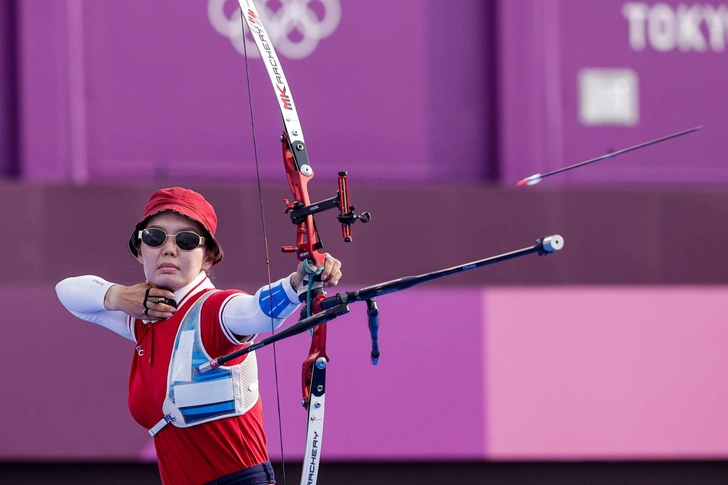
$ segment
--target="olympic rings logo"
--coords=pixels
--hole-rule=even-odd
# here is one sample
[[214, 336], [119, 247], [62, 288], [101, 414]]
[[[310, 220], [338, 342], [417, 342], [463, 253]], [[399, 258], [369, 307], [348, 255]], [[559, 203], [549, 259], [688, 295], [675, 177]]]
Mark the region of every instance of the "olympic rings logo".
[[[291, 59], [302, 59], [309, 56], [316, 48], [320, 40], [331, 35], [339, 25], [341, 18], [341, 6], [338, 0], [277, 0], [273, 3], [280, 6], [275, 12], [269, 6], [270, 0], [255, 0], [260, 17], [273, 44], [279, 54]], [[240, 9], [235, 0], [236, 8], [229, 18], [224, 10], [228, 0], [208, 0], [208, 17], [215, 30], [222, 35], [228, 37], [237, 51], [244, 55], [246, 49], [249, 57], [260, 57], [245, 25], [245, 48], [243, 44], [243, 23], [240, 14]], [[321, 8], [315, 10], [311, 4], [316, 4]], [[317, 12], [323, 9], [323, 14], [317, 14]]]

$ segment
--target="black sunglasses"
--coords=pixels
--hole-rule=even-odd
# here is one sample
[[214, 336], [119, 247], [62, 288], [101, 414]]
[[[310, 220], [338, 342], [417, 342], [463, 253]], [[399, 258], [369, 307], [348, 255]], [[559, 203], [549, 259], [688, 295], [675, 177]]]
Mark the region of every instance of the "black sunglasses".
[[166, 243], [167, 238], [172, 237], [177, 247], [182, 250], [189, 251], [194, 249], [204, 244], [204, 237], [192, 231], [182, 231], [173, 235], [169, 235], [161, 229], [157, 228], [149, 228], [138, 232], [138, 238], [145, 244], [150, 247], [159, 247]]

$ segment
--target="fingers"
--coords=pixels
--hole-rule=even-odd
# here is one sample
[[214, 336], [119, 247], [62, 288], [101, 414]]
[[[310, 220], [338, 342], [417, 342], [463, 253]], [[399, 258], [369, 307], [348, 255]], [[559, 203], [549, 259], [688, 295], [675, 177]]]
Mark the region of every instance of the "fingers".
[[331, 287], [336, 286], [342, 276], [341, 267], [341, 262], [330, 255], [327, 255], [324, 261], [323, 269], [321, 273], [321, 279], [324, 283], [324, 286]]
[[[152, 288], [151, 287], [146, 289], [144, 298], [143, 303], [145, 309], [148, 309], [150, 304], [154, 304], [155, 303], [160, 304], [164, 304], [171, 307], [176, 308], [177, 304], [175, 300], [173, 299], [174, 295], [172, 293], [172, 297], [166, 296], [152, 296], [151, 292]], [[166, 292], [170, 294], [170, 292]]]
[[141, 318], [147, 320], [157, 320], [171, 318], [176, 311], [176, 307], [177, 303], [174, 299], [174, 295], [171, 291], [160, 288], [149, 287], [145, 287], [142, 295], [140, 314], [137, 318]]
[[141, 312], [141, 316], [136, 317], [141, 318], [145, 320], [154, 320], [167, 319], [172, 317], [176, 311], [174, 307], [161, 303], [149, 303], [147, 308], [143, 308]]
[[322, 271], [319, 273], [317, 271], [317, 267], [313, 266], [307, 261], [303, 261], [298, 264], [296, 272], [291, 275], [290, 280], [291, 285], [296, 291], [307, 277], [306, 275], [319, 274], [321, 279], [325, 287], [332, 287], [337, 285], [342, 276], [341, 267], [341, 262], [337, 259], [327, 254], [322, 265], [318, 267]]

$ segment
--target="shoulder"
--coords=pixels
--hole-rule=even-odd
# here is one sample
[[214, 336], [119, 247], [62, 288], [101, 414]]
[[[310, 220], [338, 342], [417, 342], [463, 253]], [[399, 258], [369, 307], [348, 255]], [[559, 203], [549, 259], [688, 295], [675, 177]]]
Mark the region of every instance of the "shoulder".
[[202, 337], [205, 347], [212, 353], [218, 353], [221, 355], [228, 352], [234, 347], [243, 343], [227, 328], [223, 321], [223, 314], [227, 305], [234, 299], [243, 296], [250, 296], [241, 290], [233, 289], [227, 290], [210, 290], [203, 304], [201, 314], [201, 325]]

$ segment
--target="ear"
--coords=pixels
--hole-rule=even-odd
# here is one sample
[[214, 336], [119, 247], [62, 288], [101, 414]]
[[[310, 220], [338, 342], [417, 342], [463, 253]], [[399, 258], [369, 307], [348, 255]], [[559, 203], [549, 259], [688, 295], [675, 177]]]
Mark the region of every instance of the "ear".
[[209, 269], [213, 266], [215, 254], [214, 251], [209, 249], [205, 248], [205, 256], [202, 264], [202, 268], [200, 269], [205, 270], [205, 271]]
[[139, 248], [138, 252], [137, 250], [137, 255], [135, 258], [139, 263], [143, 265], [144, 263], [141, 253], [141, 248]]

